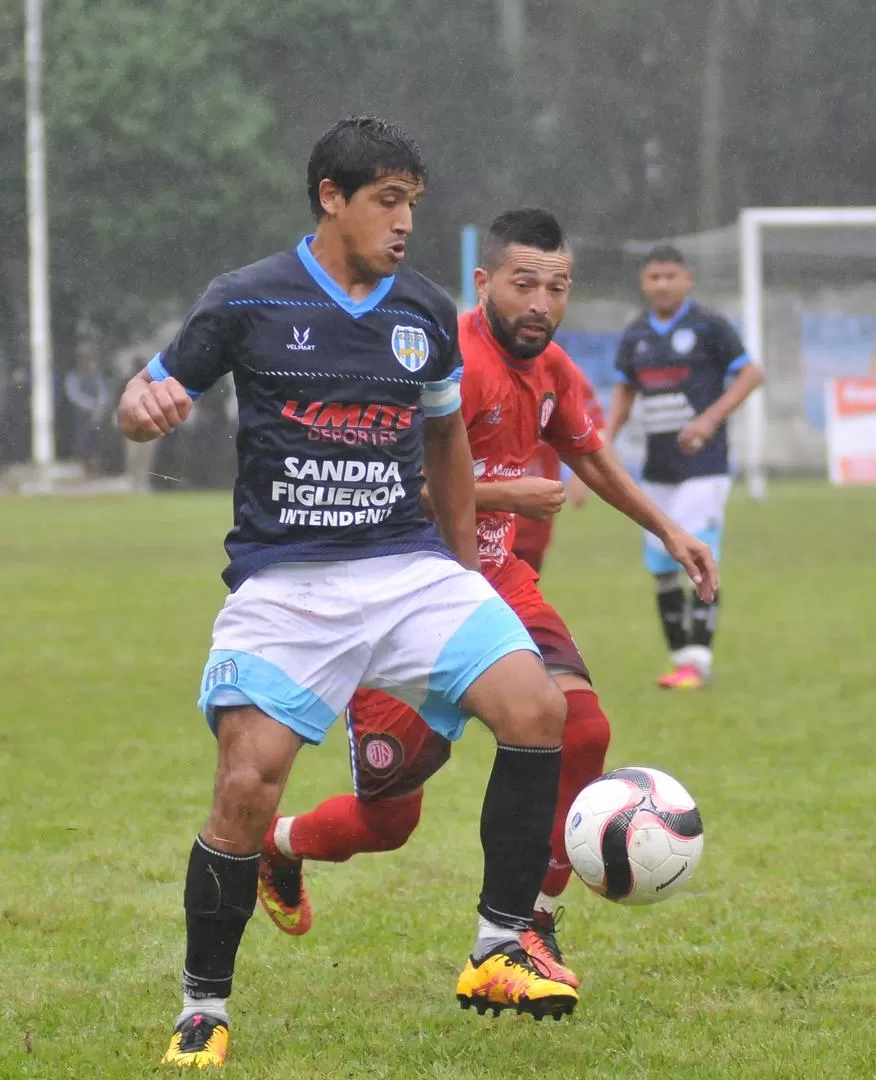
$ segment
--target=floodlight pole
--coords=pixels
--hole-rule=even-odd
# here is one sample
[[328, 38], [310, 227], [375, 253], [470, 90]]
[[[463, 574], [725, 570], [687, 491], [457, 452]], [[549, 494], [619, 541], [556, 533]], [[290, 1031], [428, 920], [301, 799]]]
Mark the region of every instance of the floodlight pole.
[[42, 26], [41, 0], [25, 0], [26, 105], [27, 175], [27, 199], [29, 258], [29, 321], [31, 388], [32, 462], [38, 468], [49, 468], [55, 461], [53, 375], [48, 266], [48, 243], [44, 123], [41, 104]]

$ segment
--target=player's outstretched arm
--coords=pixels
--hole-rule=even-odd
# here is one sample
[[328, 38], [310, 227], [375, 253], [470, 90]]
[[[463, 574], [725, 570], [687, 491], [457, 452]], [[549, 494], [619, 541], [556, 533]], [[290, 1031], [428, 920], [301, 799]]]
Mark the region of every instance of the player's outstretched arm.
[[682, 529], [664, 514], [635, 482], [609, 447], [591, 453], [564, 457], [566, 462], [586, 485], [604, 500], [660, 539], [671, 556], [684, 567], [702, 600], [711, 603], [717, 587], [717, 569], [709, 547]]
[[166, 434], [184, 422], [191, 412], [192, 400], [183, 385], [172, 377], [154, 382], [148, 370], [144, 369], [129, 381], [122, 395], [118, 408], [119, 428], [128, 439], [137, 442], [149, 441]]
[[480, 570], [475, 524], [475, 499], [472, 457], [461, 410], [445, 416], [425, 418], [424, 423], [425, 470], [428, 481], [428, 498], [433, 515], [445, 541], [463, 565], [471, 569]]

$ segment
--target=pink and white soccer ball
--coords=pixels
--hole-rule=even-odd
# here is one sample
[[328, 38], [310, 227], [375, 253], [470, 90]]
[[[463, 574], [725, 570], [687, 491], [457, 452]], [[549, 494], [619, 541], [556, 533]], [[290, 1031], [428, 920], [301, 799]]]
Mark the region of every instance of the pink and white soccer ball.
[[612, 771], [593, 782], [581, 791], [570, 808], [566, 821], [565, 842], [569, 859], [576, 873], [590, 889], [609, 900], [626, 905], [652, 905], [677, 893], [692, 877], [703, 853], [703, 821], [693, 799], [677, 780], [663, 772], [649, 767], [631, 766]]

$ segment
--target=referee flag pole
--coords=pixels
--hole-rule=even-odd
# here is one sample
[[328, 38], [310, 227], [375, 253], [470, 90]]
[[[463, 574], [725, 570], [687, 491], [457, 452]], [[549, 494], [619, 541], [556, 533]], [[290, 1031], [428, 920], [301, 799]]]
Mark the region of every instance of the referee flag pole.
[[44, 124], [41, 102], [42, 24], [41, 0], [25, 0], [27, 191], [28, 234], [29, 240], [29, 312], [31, 388], [32, 460], [36, 467], [47, 468], [55, 463], [54, 404], [48, 273], [48, 245]]

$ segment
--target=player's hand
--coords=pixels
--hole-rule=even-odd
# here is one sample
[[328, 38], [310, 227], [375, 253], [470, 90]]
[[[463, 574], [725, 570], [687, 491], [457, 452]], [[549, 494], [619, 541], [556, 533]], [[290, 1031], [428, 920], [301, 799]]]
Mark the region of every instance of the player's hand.
[[582, 508], [586, 503], [590, 494], [590, 490], [587, 486], [574, 472], [568, 479], [566, 483], [566, 496], [572, 507], [577, 510]]
[[562, 482], [539, 477], [522, 477], [514, 481], [514, 512], [524, 517], [535, 520], [546, 520], [558, 513], [566, 499], [565, 487]]
[[686, 454], [693, 455], [701, 451], [706, 444], [713, 438], [718, 426], [705, 414], [701, 414], [683, 428], [677, 437], [677, 441], [680, 448]]
[[119, 427], [125, 435], [137, 441], [146, 441], [168, 433], [183, 423], [191, 413], [192, 401], [183, 385], [171, 377], [160, 381], [146, 382], [136, 379], [129, 384], [122, 396], [118, 410]]
[[707, 544], [697, 539], [682, 529], [676, 528], [662, 540], [669, 555], [682, 565], [693, 583], [697, 593], [704, 602], [711, 603], [714, 598], [718, 584], [718, 571], [710, 549]]

